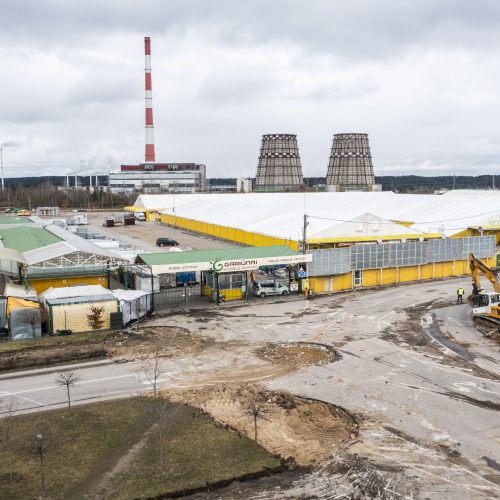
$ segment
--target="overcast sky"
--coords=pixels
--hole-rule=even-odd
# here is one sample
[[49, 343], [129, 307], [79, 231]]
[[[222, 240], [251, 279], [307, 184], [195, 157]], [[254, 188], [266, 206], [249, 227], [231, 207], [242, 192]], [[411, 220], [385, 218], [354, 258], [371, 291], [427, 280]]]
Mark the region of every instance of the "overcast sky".
[[122, 0], [0, 0], [0, 143], [3, 147], [6, 176], [76, 173], [105, 173], [119, 168], [120, 163], [144, 162], [144, 36], [151, 36], [156, 156], [157, 161], [206, 163], [209, 177], [254, 176], [262, 133], [297, 133], [304, 176], [325, 176], [334, 132], [368, 132], [376, 174], [430, 175], [500, 173], [500, 1], [496, 0], [175, 0], [132, 1]]

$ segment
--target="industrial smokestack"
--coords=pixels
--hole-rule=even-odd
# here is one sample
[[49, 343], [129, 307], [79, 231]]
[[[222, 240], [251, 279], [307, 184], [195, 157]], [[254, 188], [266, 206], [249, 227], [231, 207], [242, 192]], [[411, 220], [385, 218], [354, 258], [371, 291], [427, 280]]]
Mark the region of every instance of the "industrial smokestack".
[[151, 44], [150, 37], [145, 37], [144, 41], [145, 43], [145, 112], [146, 110], [145, 119], [145, 159], [146, 163], [155, 162], [154, 135], [152, 100], [152, 90], [151, 67]]

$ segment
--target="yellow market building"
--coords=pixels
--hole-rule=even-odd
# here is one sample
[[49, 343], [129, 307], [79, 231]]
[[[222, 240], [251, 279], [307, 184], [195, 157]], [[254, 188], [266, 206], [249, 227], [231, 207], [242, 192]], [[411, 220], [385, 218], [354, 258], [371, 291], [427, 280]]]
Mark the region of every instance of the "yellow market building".
[[361, 287], [379, 286], [464, 275], [468, 273], [467, 258], [469, 253], [474, 253], [489, 265], [496, 265], [496, 244], [500, 237], [500, 191], [454, 191], [443, 195], [402, 195], [389, 192], [305, 193], [204, 194], [188, 195], [139, 195], [133, 208], [144, 212], [157, 223], [246, 246], [262, 246], [285, 245], [296, 251], [306, 251], [313, 255], [313, 263], [307, 266], [312, 289], [317, 293], [338, 291]]

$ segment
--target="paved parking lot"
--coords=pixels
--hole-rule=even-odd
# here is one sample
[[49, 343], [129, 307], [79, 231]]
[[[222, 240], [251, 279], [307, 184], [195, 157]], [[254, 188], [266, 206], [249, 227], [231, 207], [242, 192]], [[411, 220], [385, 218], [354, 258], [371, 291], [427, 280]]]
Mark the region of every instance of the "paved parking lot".
[[148, 252], [153, 252], [170, 251], [167, 247], [160, 248], [155, 245], [157, 237], [168, 237], [176, 240], [182, 249], [193, 249], [197, 250], [221, 248], [236, 247], [237, 245], [227, 242], [204, 236], [192, 234], [180, 229], [176, 229], [150, 222], [139, 222], [138, 220], [134, 226], [125, 226], [121, 225], [111, 228], [102, 227], [105, 219], [112, 214], [111, 212], [105, 213], [88, 213], [89, 228], [104, 235], [129, 243], [136, 247]]

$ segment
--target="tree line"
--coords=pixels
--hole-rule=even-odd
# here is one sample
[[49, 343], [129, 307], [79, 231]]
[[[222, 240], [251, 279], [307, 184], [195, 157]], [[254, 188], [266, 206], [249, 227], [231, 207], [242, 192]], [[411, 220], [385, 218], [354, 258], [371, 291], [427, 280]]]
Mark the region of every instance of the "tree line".
[[55, 186], [49, 180], [29, 187], [22, 184], [7, 184], [4, 190], [0, 192], [0, 208], [11, 208], [34, 209], [40, 206], [57, 206], [63, 208], [77, 208], [88, 209], [111, 208], [121, 207], [132, 204], [135, 201], [136, 195], [127, 195], [123, 193], [111, 193], [105, 188], [101, 189], [65, 189]]

